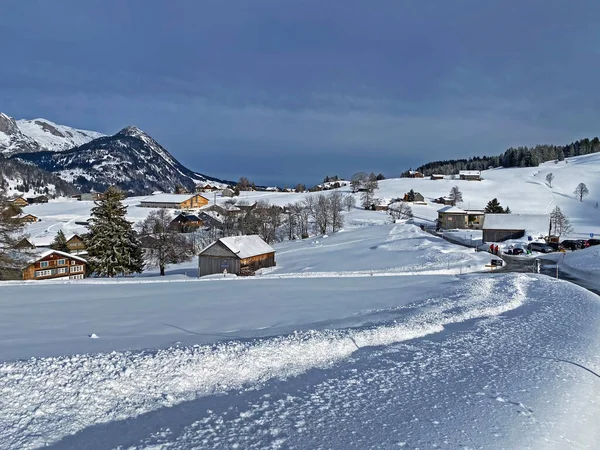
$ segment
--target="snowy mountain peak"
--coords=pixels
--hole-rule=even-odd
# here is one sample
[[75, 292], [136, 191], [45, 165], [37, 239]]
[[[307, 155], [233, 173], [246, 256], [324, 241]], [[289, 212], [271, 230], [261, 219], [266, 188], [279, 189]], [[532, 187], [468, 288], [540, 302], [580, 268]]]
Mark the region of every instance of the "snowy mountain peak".
[[1, 112], [0, 113], [0, 133], [3, 133], [7, 135], [13, 135], [19, 132], [16, 122], [12, 118]]
[[105, 135], [94, 131], [80, 130], [65, 126], [56, 124], [48, 120], [40, 118], [32, 120], [15, 120], [7, 115], [0, 112], [0, 153], [7, 155], [18, 153], [29, 153], [43, 151], [65, 151]]
[[121, 135], [133, 137], [137, 137], [138, 138], [144, 136], [148, 136], [148, 135], [137, 127], [135, 126], [127, 126], [118, 132], [117, 135]]

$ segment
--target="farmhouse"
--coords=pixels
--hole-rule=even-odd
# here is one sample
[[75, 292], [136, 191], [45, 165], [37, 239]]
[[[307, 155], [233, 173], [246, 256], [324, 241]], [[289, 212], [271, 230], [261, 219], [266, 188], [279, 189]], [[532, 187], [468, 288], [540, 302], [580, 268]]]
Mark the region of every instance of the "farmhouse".
[[276, 266], [275, 259], [275, 250], [265, 242], [257, 235], [249, 235], [247, 236], [236, 236], [221, 238], [200, 252], [199, 257], [199, 276], [224, 273], [224, 271], [231, 274], [242, 275], [249, 275], [261, 268]]
[[208, 199], [199, 194], [159, 194], [147, 197], [142, 200], [140, 206], [144, 207], [159, 208], [182, 209], [196, 209], [206, 205], [209, 201]]
[[481, 181], [481, 171], [465, 170], [463, 171], [459, 171], [459, 179], [462, 180], [477, 181]]
[[467, 228], [467, 211], [461, 209], [455, 206], [446, 206], [438, 210], [438, 214], [437, 227], [440, 228], [450, 229], [455, 228], [463, 229]]
[[28, 203], [26, 199], [22, 197], [16, 197], [15, 199], [11, 200], [11, 204], [12, 204], [19, 207], [24, 207], [28, 205]]
[[431, 180], [443, 180], [445, 176], [442, 174], [432, 174], [430, 177]]
[[61, 278], [76, 279], [83, 279], [86, 275], [86, 260], [70, 254], [54, 250], [46, 250], [37, 254], [23, 270], [22, 274], [23, 280], [37, 280]]
[[411, 178], [424, 178], [424, 174], [420, 172], [416, 171], [414, 171], [410, 170], [408, 173], [408, 177]]
[[524, 237], [526, 233], [533, 235], [546, 235], [549, 229], [550, 223], [549, 215], [537, 214], [485, 214], [483, 225], [483, 242], [501, 242], [510, 239], [518, 239]]
[[203, 226], [203, 221], [195, 214], [185, 213], [181, 213], [173, 219], [170, 223], [169, 228], [176, 231], [184, 233], [190, 232], [194, 231]]

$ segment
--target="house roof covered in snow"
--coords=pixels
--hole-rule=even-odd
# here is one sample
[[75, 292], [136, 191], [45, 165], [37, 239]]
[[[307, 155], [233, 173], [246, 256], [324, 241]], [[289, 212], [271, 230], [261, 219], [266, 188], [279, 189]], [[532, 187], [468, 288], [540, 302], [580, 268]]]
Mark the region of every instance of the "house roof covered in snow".
[[459, 173], [459, 175], [472, 176], [478, 176], [482, 173], [480, 171], [474, 170], [460, 170]]
[[159, 194], [157, 195], [152, 195], [142, 199], [141, 201], [142, 203], [146, 202], [151, 203], [182, 203], [200, 194]]
[[541, 214], [485, 214], [482, 228], [485, 230], [524, 230], [538, 232], [548, 232], [550, 220], [549, 215]]
[[464, 210], [455, 206], [446, 206], [438, 210], [439, 213], [450, 213], [460, 214], [464, 214], [468, 213]]
[[203, 253], [218, 242], [224, 245], [240, 259], [250, 258], [256, 256], [275, 252], [275, 250], [257, 235], [246, 235], [242, 236], [233, 236], [222, 238], [205, 249], [199, 254]]
[[82, 258], [69, 253], [51, 249], [37, 249], [32, 251], [31, 259], [29, 260], [28, 265], [34, 262], [44, 258], [52, 254], [55, 254], [80, 261], [80, 262], [87, 263], [87, 261]]

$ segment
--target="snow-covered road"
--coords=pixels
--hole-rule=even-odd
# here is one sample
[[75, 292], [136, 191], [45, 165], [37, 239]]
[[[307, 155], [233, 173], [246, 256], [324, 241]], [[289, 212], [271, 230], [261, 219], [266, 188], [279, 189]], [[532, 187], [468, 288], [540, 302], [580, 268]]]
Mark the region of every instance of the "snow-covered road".
[[[39, 302], [39, 319], [27, 323], [15, 316], [14, 323], [27, 326], [2, 342], [2, 351], [13, 351], [23, 345], [25, 357], [59, 348], [61, 356], [6, 361], [0, 364], [0, 448], [31, 448], [51, 443], [60, 448], [279, 448], [386, 448], [400, 446], [425, 448], [496, 447], [592, 448], [599, 438], [595, 425], [600, 414], [600, 379], [580, 367], [546, 358], [566, 359], [600, 373], [598, 329], [600, 322], [600, 303], [598, 297], [569, 283], [527, 274], [385, 278], [384, 287], [377, 278], [282, 280], [258, 280], [242, 283], [177, 283], [169, 285], [170, 306], [158, 308], [157, 289], [140, 292], [140, 285], [118, 286], [121, 297], [110, 294], [112, 304], [88, 311], [94, 300], [73, 311]], [[198, 286], [243, 286], [244, 297], [224, 295], [208, 303], [179, 301], [186, 298], [184, 288]], [[148, 341], [155, 350], [123, 350], [97, 354], [74, 354], [79, 344], [136, 349]], [[207, 338], [191, 333], [211, 326], [214, 333], [236, 330], [244, 339], [207, 343]], [[183, 320], [179, 330], [152, 322], [161, 314], [170, 314], [169, 320]], [[110, 285], [84, 286], [92, 297], [105, 298]], [[137, 319], [126, 313], [129, 305], [146, 301]], [[101, 338], [77, 340], [86, 326]], [[103, 307], [113, 311], [109, 321], [94, 317]], [[257, 287], [254, 293], [252, 284], [277, 283], [276, 288]], [[16, 297], [8, 310], [19, 313]], [[2, 330], [9, 328], [11, 321], [3, 317]], [[97, 332], [95, 319], [108, 328]], [[185, 345], [164, 348], [180, 339]], [[66, 327], [76, 323], [76, 332], [60, 329]], [[33, 287], [13, 286], [2, 289], [29, 289]]]

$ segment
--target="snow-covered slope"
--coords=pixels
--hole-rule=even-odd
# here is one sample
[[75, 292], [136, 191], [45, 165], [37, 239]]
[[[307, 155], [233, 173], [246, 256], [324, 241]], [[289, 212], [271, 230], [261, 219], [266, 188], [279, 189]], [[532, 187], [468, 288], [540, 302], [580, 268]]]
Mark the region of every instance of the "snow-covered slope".
[[7, 155], [18, 153], [29, 153], [43, 151], [63, 151], [86, 143], [96, 138], [104, 136], [102, 133], [91, 131], [75, 129], [67, 126], [59, 125], [45, 119], [23, 120], [15, 120], [7, 115], [0, 112], [0, 153]]
[[83, 191], [102, 191], [111, 185], [115, 185], [131, 194], [138, 195], [148, 194], [155, 191], [173, 192], [178, 185], [183, 186], [193, 193], [196, 184], [209, 182], [213, 185], [220, 180], [193, 172], [182, 165], [164, 148], [151, 137], [136, 127], [130, 125], [112, 136], [101, 137], [78, 147], [62, 152], [44, 152], [17, 154], [14, 157], [29, 161], [46, 170], [55, 173], [64, 180], [72, 182]]
[[64, 151], [87, 143], [94, 139], [105, 136], [104, 134], [93, 131], [75, 129], [67, 126], [56, 124], [46, 119], [39, 118], [32, 120], [17, 120], [16, 123], [20, 131], [26, 136], [37, 142], [42, 149], [50, 151]]

